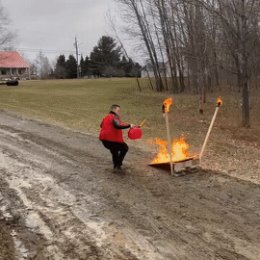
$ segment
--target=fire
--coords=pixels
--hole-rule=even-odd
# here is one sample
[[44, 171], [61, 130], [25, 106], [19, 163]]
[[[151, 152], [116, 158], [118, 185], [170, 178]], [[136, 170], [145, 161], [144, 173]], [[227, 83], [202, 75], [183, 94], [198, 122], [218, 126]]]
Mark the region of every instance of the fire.
[[169, 113], [170, 109], [170, 107], [173, 103], [173, 99], [171, 98], [167, 98], [169, 99], [164, 100], [163, 105], [163, 112], [165, 113]]
[[221, 96], [220, 95], [217, 99], [217, 106], [219, 107], [223, 105], [223, 101]]
[[[184, 137], [181, 137], [181, 138], [173, 140], [171, 147], [172, 159], [173, 162], [176, 162], [184, 160], [191, 157], [190, 156], [188, 149], [189, 149], [189, 144], [185, 141]], [[170, 162], [170, 156], [168, 152], [168, 142], [159, 138], [155, 138], [155, 143], [158, 147], [158, 153], [154, 159], [152, 160], [152, 164], [165, 163]]]

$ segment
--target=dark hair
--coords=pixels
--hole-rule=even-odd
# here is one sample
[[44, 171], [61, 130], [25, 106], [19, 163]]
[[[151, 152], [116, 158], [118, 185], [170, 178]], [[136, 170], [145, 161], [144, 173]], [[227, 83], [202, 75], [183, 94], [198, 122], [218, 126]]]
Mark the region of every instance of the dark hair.
[[113, 104], [110, 109], [113, 110], [119, 107], [120, 109], [120, 106], [116, 104]]

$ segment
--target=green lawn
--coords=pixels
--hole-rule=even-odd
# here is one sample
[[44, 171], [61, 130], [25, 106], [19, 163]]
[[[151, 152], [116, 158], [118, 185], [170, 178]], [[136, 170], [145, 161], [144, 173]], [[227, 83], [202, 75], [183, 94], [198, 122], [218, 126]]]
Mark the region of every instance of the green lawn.
[[[131, 123], [138, 124], [146, 117], [147, 123], [144, 129], [145, 137], [165, 136], [165, 126], [161, 111], [162, 101], [170, 94], [164, 93], [157, 93], [150, 91], [147, 80], [141, 80], [141, 84], [143, 91], [139, 92], [135, 79], [92, 79], [90, 80], [59, 80], [37, 81], [26, 81], [20, 82], [20, 87], [0, 87], [0, 108], [17, 112], [24, 115], [42, 120], [51, 123], [60, 124], [75, 129], [90, 133], [97, 134], [102, 117], [107, 113], [111, 104], [116, 103], [121, 105], [123, 119]], [[198, 112], [198, 96], [187, 95], [183, 94], [174, 96], [174, 105], [172, 108], [170, 116], [172, 132], [175, 137], [183, 133], [190, 138], [198, 136], [199, 138], [193, 138], [195, 143], [200, 144], [207, 128], [207, 124], [201, 125], [200, 121], [204, 118], [208, 124], [215, 109], [215, 99], [220, 93], [216, 93], [209, 96], [208, 101], [205, 107], [205, 115], [202, 117]], [[217, 122], [217, 126], [224, 128], [237, 128], [239, 123], [240, 111], [240, 103], [234, 100], [233, 96], [228, 94], [224, 96], [224, 105], [220, 112]], [[254, 128], [259, 129], [260, 121], [258, 114], [259, 110], [257, 105], [252, 112]]]

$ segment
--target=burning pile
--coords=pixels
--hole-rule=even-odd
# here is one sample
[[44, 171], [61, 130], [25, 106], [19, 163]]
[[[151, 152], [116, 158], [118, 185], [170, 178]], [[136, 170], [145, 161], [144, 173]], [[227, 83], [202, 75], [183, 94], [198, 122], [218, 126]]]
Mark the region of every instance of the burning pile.
[[[185, 141], [184, 137], [182, 137], [178, 139], [174, 139], [171, 146], [171, 152], [172, 162], [177, 162], [192, 158], [188, 150], [189, 148], [189, 144]], [[159, 138], [155, 138], [155, 143], [158, 147], [158, 152], [154, 159], [152, 160], [151, 164], [169, 163], [171, 159], [168, 150], [168, 142]]]
[[153, 166], [162, 166], [170, 164], [171, 175], [177, 174], [175, 172], [179, 172], [184, 169], [193, 169], [194, 167], [198, 167], [202, 157], [211, 132], [219, 110], [223, 103], [223, 102], [220, 96], [217, 101], [215, 112], [213, 117], [208, 131], [202, 147], [200, 154], [194, 155], [190, 155], [189, 150], [189, 144], [185, 141], [184, 137], [179, 138], [172, 141], [170, 130], [169, 119], [168, 115], [170, 111], [170, 108], [173, 103], [173, 98], [167, 98], [163, 103], [162, 109], [163, 115], [165, 119], [167, 136], [167, 141], [163, 140], [157, 137], [154, 142], [158, 147], [158, 153], [152, 161], [150, 165]]

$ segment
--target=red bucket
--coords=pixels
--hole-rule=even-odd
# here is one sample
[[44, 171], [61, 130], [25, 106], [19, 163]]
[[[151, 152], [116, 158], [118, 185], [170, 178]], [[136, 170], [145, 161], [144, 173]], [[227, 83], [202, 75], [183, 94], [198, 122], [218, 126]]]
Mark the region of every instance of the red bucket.
[[131, 128], [128, 132], [128, 138], [132, 140], [137, 140], [142, 138], [142, 131], [140, 127], [135, 127]]

